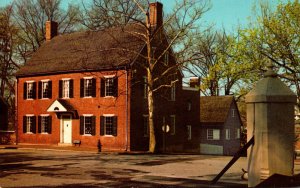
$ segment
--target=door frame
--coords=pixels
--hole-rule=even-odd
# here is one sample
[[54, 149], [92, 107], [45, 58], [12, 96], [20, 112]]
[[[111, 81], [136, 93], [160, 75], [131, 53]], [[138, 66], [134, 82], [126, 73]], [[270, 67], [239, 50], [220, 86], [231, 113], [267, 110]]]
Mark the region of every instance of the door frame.
[[[60, 142], [61, 144], [72, 145], [72, 115], [61, 115], [60, 128]], [[64, 123], [66, 120], [66, 118], [69, 122], [70, 120], [70, 132], [71, 142], [69, 143], [65, 143], [64, 138]]]

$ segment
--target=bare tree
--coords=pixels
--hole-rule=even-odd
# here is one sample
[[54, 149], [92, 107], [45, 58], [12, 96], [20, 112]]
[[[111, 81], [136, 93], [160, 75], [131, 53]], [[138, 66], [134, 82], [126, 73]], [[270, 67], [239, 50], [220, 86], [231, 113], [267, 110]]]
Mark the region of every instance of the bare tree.
[[[82, 8], [80, 16], [81, 18], [81, 22], [84, 26], [90, 30], [98, 30], [103, 29], [108, 27], [124, 25], [135, 20], [139, 20], [139, 21], [143, 20], [143, 16], [142, 12], [138, 7], [138, 6], [134, 1], [130, 0], [93, 0], [91, 4], [87, 4], [86, 1], [82, 1]], [[139, 2], [144, 3], [143, 6], [147, 2]]]
[[57, 21], [60, 33], [65, 33], [72, 32], [77, 29], [77, 26], [79, 22], [79, 7], [70, 4], [66, 11], [60, 8], [61, 0], [25, 0], [23, 1], [17, 1], [13, 4], [14, 14], [14, 21], [17, 25], [20, 31], [18, 34], [19, 44], [18, 49], [20, 57], [26, 62], [26, 61], [31, 55], [34, 52], [39, 48], [45, 39], [45, 24], [47, 20], [53, 21]]
[[[181, 47], [186, 43], [188, 34], [197, 32], [196, 25], [197, 23], [202, 16], [208, 9], [206, 1], [176, 1], [173, 11], [167, 16], [165, 21], [159, 20], [153, 24], [150, 13], [148, 1], [146, 6], [136, 1], [135, 2], [145, 17], [146, 22], [134, 19], [132, 19], [144, 29], [140, 32], [131, 33], [145, 42], [145, 54], [139, 54], [139, 57], [145, 60], [138, 64], [145, 72], [147, 88], [148, 114], [149, 128], [150, 132], [149, 139], [149, 152], [155, 152], [156, 148], [156, 143], [154, 119], [156, 114], [155, 109], [161, 107], [155, 101], [156, 96], [160, 90], [172, 88], [179, 78], [178, 73], [185, 59], [183, 58], [176, 60], [174, 50], [182, 53], [183, 49]], [[168, 57], [173, 59], [177, 63], [164, 65], [164, 57], [168, 52], [172, 56]]]

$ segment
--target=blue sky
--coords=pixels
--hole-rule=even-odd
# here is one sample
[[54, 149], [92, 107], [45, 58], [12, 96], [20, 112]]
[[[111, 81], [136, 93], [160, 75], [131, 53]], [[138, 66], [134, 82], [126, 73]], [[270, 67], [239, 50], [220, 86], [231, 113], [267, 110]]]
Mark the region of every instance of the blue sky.
[[[202, 20], [204, 24], [211, 24], [211, 23], [215, 24], [216, 28], [220, 29], [224, 27], [227, 31], [232, 31], [240, 24], [246, 26], [250, 17], [254, 18], [253, 11], [253, 6], [258, 4], [263, 0], [211, 0], [212, 7], [204, 16]], [[172, 7], [173, 0], [157, 0], [164, 4], [164, 9], [166, 12], [168, 8]], [[81, 0], [62, 0], [65, 7], [68, 3], [81, 2]], [[13, 1], [11, 0], [0, 0], [0, 6], [4, 6]], [[272, 6], [276, 7], [276, 4], [280, 1], [276, 0], [268, 0], [267, 2]]]

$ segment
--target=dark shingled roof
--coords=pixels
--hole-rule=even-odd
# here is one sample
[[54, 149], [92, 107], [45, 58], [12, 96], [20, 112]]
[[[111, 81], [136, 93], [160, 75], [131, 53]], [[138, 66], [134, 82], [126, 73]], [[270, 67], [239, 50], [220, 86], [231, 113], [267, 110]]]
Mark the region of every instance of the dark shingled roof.
[[99, 31], [76, 32], [76, 33], [60, 35], [55, 37], [50, 41], [45, 42], [33, 55], [29, 61], [17, 72], [17, 77], [44, 74], [50, 74], [70, 72], [85, 71], [109, 69], [128, 64], [134, 60], [145, 44], [145, 42], [132, 33], [135, 32], [144, 33], [142, 27], [136, 24], [129, 24], [124, 27], [115, 27]]
[[200, 97], [200, 122], [203, 123], [223, 123], [225, 122], [229, 112], [230, 108], [231, 105], [234, 100], [234, 96], [202, 96], [204, 97]]

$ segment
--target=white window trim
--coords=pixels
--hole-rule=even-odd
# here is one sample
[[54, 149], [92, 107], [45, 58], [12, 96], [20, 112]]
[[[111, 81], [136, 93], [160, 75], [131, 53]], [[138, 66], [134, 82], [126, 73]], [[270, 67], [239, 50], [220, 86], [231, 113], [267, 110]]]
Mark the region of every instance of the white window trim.
[[188, 135], [188, 140], [191, 140], [192, 138], [192, 126], [191, 125], [187, 125]]
[[[61, 90], [62, 94], [62, 98], [65, 99], [70, 99], [70, 80], [72, 79], [68, 78], [63, 78], [62, 81], [62, 92]], [[66, 94], [65, 91], [64, 85], [65, 81], [68, 81], [68, 89], [67, 87], [68, 91], [67, 89], [68, 97], [64, 96]]]
[[225, 129], [225, 138], [226, 140], [230, 140], [231, 136], [230, 133], [230, 129]]
[[240, 128], [237, 128], [236, 131], [236, 139], [240, 139], [241, 131], [240, 133]]
[[[207, 140], [220, 140], [220, 129], [207, 129]], [[212, 139], [208, 138], [208, 134], [209, 130], [212, 130], [213, 132], [213, 138]], [[217, 131], [218, 133], [218, 138], [214, 138], [214, 132]]]
[[[117, 115], [111, 114], [103, 114], [103, 117], [105, 117], [104, 120], [104, 136], [107, 137], [116, 137], [114, 135], [110, 134], [106, 134], [106, 125], [107, 127], [106, 122], [106, 117], [114, 117]], [[112, 125], [113, 127], [113, 123], [112, 121]]]
[[28, 98], [28, 84], [31, 84], [32, 82], [32, 84], [36, 82], [31, 80], [29, 81], [24, 82], [26, 83], [26, 89], [27, 91], [26, 96], [26, 100], [34, 100], [34, 98]]
[[[95, 115], [91, 114], [85, 114], [81, 115], [84, 117], [84, 132], [83, 136], [92, 136], [92, 134], [86, 134], [85, 131], [86, 122], [85, 121], [85, 117], [92, 117]], [[92, 125], [91, 124], [91, 126], [92, 126]]]
[[47, 82], [51, 80], [49, 79], [45, 79], [41, 80], [41, 82]]
[[34, 114], [28, 114], [24, 115], [26, 116], [26, 132], [25, 134], [33, 134], [33, 131], [32, 133], [29, 129], [29, 132], [27, 129], [28, 129], [27, 125], [28, 127], [27, 122], [28, 119], [27, 118], [30, 117], [34, 117]]
[[104, 78], [112, 78], [117, 77], [117, 75], [105, 75]]
[[[44, 97], [44, 83], [48, 83], [48, 91], [49, 93], [49, 83], [50, 79], [46, 79], [48, 80], [41, 80], [42, 85], [41, 83], [42, 86], [41, 91], [42, 89], [41, 94], [41, 99], [49, 99], [49, 96], [48, 97]], [[50, 94], [48, 93], [46, 94], [48, 95]]]
[[83, 77], [83, 79], [93, 79], [95, 77]]
[[104, 114], [101, 116], [110, 117], [117, 116], [114, 114]]

